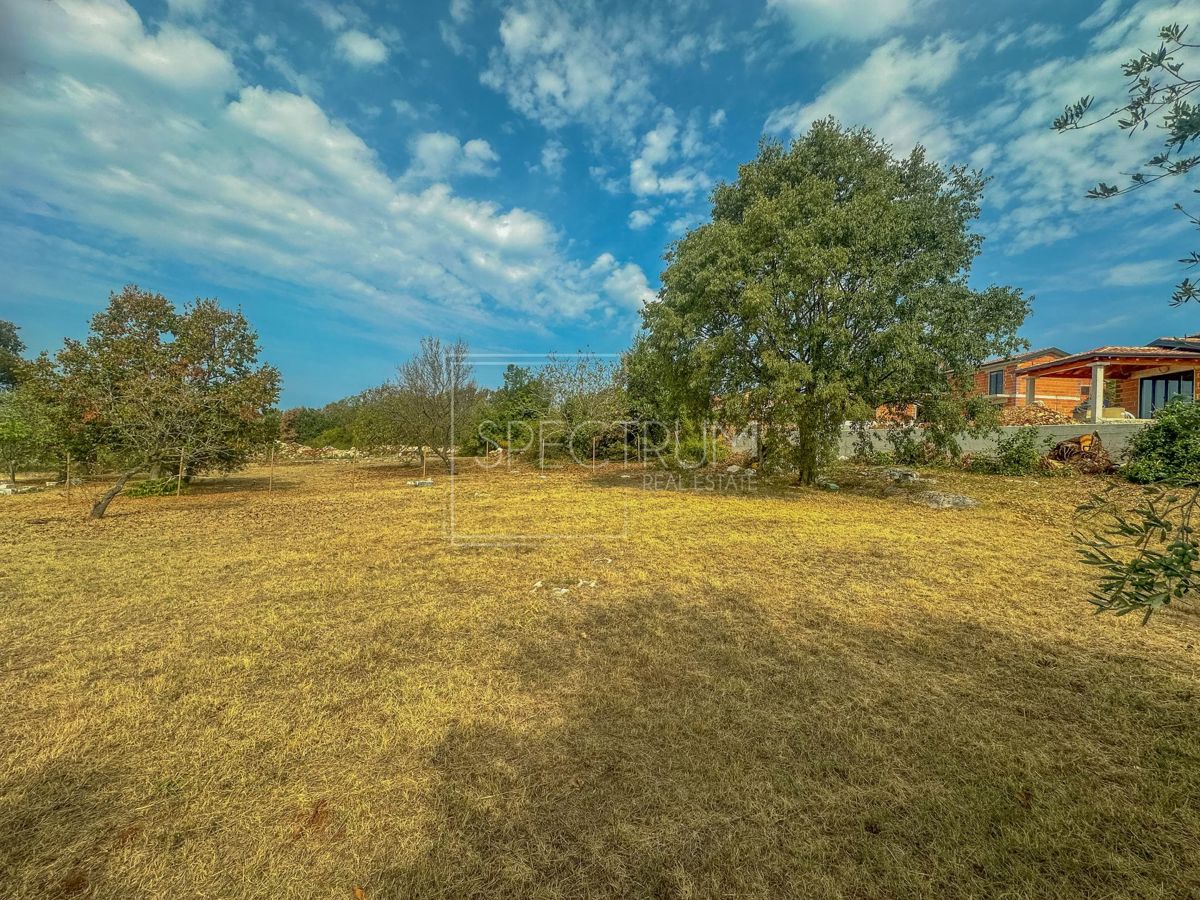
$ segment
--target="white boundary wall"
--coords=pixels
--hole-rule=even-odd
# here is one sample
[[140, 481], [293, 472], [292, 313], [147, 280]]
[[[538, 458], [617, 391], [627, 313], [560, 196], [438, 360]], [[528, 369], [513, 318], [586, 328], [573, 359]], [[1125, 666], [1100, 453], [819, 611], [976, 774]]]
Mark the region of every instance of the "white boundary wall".
[[[998, 436], [1023, 431], [1026, 427], [1037, 430], [1039, 444], [1051, 439], [1054, 443], [1085, 434], [1098, 433], [1105, 448], [1115, 459], [1119, 458], [1133, 435], [1148, 423], [1139, 421], [1106, 423], [1094, 425], [1085, 423], [1062, 425], [1024, 426], [1004, 426], [982, 437], [963, 435], [958, 439], [964, 453], [976, 453], [990, 451], [995, 447]], [[856, 434], [846, 427], [842, 433], [838, 454], [848, 458], [854, 454]], [[887, 439], [889, 429], [868, 429], [875, 448], [880, 451], [891, 451], [891, 445]]]

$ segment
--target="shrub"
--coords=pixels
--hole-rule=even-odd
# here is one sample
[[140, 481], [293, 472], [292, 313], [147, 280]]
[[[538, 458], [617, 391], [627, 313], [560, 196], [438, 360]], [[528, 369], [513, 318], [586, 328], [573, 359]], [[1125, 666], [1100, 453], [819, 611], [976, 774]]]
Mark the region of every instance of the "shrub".
[[317, 435], [310, 445], [317, 448], [332, 447], [342, 450], [350, 450], [353, 444], [353, 440], [348, 428], [344, 426], [336, 426], [326, 429]]
[[687, 434], [681, 437], [677, 445], [673, 446], [670, 464], [682, 468], [691, 468], [699, 466], [715, 466], [724, 463], [730, 458], [731, 450], [726, 443], [713, 439], [711, 435], [699, 434]]
[[1155, 413], [1153, 422], [1135, 434], [1127, 450], [1127, 461], [1122, 471], [1132, 482], [1149, 483], [1165, 481], [1200, 482], [1200, 403], [1177, 398]]
[[1026, 427], [998, 437], [994, 453], [977, 454], [971, 461], [968, 467], [971, 471], [991, 474], [1012, 475], [1016, 476], [1033, 474], [1041, 470], [1042, 453], [1038, 445], [1038, 435], [1036, 427]]
[[[148, 479], [136, 482], [125, 490], [125, 494], [129, 497], [138, 498], [174, 495], [179, 487], [176, 476], [169, 476], [158, 479]], [[186, 484], [181, 488], [186, 491]]]

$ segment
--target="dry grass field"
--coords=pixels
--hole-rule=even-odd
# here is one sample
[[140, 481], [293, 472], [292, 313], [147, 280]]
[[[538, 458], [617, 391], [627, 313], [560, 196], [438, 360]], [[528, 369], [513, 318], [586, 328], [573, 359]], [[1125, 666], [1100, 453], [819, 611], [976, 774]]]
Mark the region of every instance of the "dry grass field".
[[104, 521], [86, 520], [87, 489], [0, 498], [0, 896], [9, 897], [331, 898], [494, 897], [996, 896], [1179, 897], [1200, 895], [1200, 616], [1169, 612], [1150, 624], [1091, 616], [1085, 575], [1068, 542], [1072, 509], [1091, 485], [1085, 480], [1000, 479], [941, 473], [939, 487], [981, 498], [978, 510], [932, 510], [848, 481], [841, 492], [649, 490], [617, 471], [465, 470], [455, 483], [455, 534], [477, 535], [456, 547], [447, 541], [451, 489], [442, 474], [432, 489], [406, 487], [411, 469], [331, 463], [279, 469], [273, 494], [261, 469], [202, 485], [180, 498], [118, 499]]

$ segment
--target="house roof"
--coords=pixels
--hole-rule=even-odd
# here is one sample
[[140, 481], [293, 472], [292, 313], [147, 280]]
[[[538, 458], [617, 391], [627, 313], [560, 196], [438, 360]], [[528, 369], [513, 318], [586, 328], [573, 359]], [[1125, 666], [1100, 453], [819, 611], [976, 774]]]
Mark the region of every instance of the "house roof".
[[1176, 339], [1161, 339], [1146, 346], [1104, 346], [1051, 361], [1022, 367], [1018, 370], [1021, 375], [1035, 375], [1088, 376], [1092, 364], [1102, 364], [1113, 367], [1115, 376], [1119, 369], [1133, 371], [1160, 366], [1165, 362], [1176, 360], [1200, 363], [1200, 341], [1183, 340], [1184, 347], [1168, 343], [1164, 345], [1159, 341], [1172, 341]]
[[1148, 344], [1152, 347], [1159, 347], [1175, 349], [1182, 349], [1200, 351], [1200, 333], [1179, 337], [1160, 337]]
[[1056, 347], [1048, 347], [1032, 350], [1021, 354], [1005, 357], [995, 357], [984, 360], [980, 365], [981, 368], [988, 367], [1003, 363], [1017, 363], [1049, 355], [1059, 359], [1067, 357], [1068, 353]]

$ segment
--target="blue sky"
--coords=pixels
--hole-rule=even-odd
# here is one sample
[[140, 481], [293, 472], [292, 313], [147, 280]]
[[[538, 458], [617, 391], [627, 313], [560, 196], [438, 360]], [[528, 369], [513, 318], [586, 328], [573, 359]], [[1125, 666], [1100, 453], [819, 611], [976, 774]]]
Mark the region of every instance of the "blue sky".
[[483, 353], [619, 352], [635, 334], [638, 306], [656, 290], [665, 245], [706, 215], [708, 190], [753, 154], [761, 134], [789, 139], [825, 113], [875, 129], [904, 153], [920, 141], [941, 161], [976, 165], [992, 177], [979, 230], [988, 237], [973, 280], [1021, 286], [1037, 298], [1024, 332], [1031, 342], [1073, 350], [1200, 330], [1200, 308], [1169, 309], [1167, 299], [1195, 236], [1170, 204], [1188, 199], [1191, 185], [1167, 184], [1106, 204], [1082, 199], [1088, 185], [1128, 170], [1156, 146], [1153, 133], [1131, 139], [1107, 127], [1060, 137], [1048, 125], [1064, 104], [1090, 92], [1103, 105], [1123, 92], [1118, 65], [1169, 21], [1200, 23], [1199, 2], [954, 3], [949, 0], [759, 0], [657, 4], [544, 0], [432, 0], [426, 3], [209, 0], [0, 0], [0, 317], [15, 320], [32, 350], [55, 348], [64, 335], [81, 336], [110, 291], [131, 280], [181, 301], [206, 295], [243, 308], [262, 336], [264, 357], [284, 370], [284, 405], [323, 403], [385, 380], [425, 333], [464, 338]]

